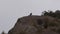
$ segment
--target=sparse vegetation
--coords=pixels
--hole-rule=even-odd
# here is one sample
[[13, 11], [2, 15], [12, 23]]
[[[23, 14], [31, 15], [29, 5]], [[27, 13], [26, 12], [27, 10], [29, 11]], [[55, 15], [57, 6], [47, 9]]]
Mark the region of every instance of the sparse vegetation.
[[42, 14], [42, 16], [49, 16], [57, 18], [60, 18], [60, 10], [56, 10], [55, 12], [48, 10], [50, 11], [44, 11]]

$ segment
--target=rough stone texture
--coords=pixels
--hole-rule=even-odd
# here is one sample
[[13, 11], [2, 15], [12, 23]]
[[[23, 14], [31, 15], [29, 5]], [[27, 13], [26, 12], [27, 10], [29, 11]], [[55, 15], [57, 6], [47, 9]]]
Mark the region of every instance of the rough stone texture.
[[[33, 15], [31, 16], [27, 16], [20, 18], [19, 17], [14, 27], [10, 30], [9, 30], [8, 34], [58, 34], [58, 32], [57, 32], [59, 27], [60, 27], [59, 23], [60, 25], [59, 21], [60, 23], [60, 19], [55, 18], [48, 16], [39, 16]], [[53, 26], [48, 25], [51, 23], [56, 23], [58, 25], [55, 26], [51, 25]], [[55, 30], [54, 31], [54, 29], [55, 29]]]

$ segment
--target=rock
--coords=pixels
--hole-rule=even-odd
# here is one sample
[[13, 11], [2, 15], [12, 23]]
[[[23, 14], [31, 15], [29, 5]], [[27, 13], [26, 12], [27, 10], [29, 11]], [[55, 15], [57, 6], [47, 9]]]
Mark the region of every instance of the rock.
[[[59, 24], [58, 21], [60, 21], [60, 20], [57, 19], [49, 16], [38, 16], [34, 15], [32, 16], [26, 16], [18, 19], [14, 27], [10, 30], [9, 30], [8, 34], [50, 34], [48, 33], [53, 34], [58, 34], [56, 31], [52, 32], [50, 31], [53, 31], [51, 27], [55, 27], [56, 26], [52, 26], [48, 24], [55, 22], [53, 23], [56, 23], [58, 25]], [[57, 27], [58, 28], [60, 25]], [[57, 28], [53, 28], [55, 29]], [[45, 29], [45, 27], [46, 27], [46, 28]], [[50, 28], [51, 28], [51, 29], [50, 30]]]

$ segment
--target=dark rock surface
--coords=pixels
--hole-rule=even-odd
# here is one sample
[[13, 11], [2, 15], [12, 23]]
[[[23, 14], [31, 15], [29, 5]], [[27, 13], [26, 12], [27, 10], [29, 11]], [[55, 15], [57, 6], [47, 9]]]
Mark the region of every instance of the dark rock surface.
[[60, 31], [58, 31], [60, 27], [59, 23], [60, 25], [59, 21], [60, 23], [60, 19], [55, 18], [48, 16], [39, 16], [33, 15], [31, 16], [27, 16], [20, 18], [19, 17], [16, 23], [12, 29], [10, 30], [9, 30], [8, 34], [59, 34]]

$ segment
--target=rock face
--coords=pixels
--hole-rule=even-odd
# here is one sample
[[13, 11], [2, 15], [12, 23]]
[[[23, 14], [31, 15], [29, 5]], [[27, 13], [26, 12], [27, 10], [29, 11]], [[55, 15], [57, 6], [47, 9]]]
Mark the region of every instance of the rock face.
[[60, 23], [60, 19], [55, 18], [47, 16], [37, 16], [31, 15], [33, 16], [26, 16], [18, 19], [14, 27], [10, 30], [9, 30], [8, 34], [59, 34], [60, 30], [59, 32], [60, 28], [58, 27], [60, 27], [59, 23], [60, 25], [59, 21]]

